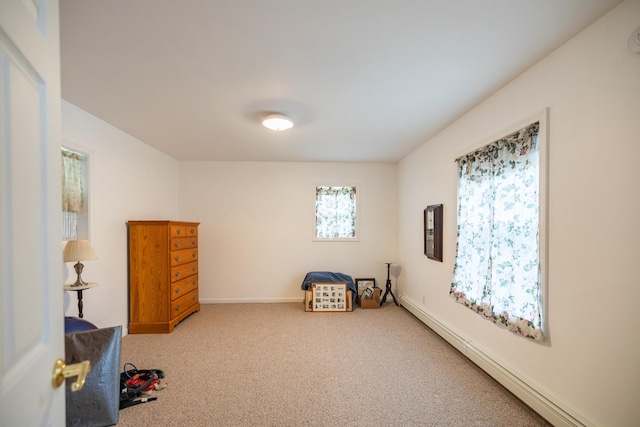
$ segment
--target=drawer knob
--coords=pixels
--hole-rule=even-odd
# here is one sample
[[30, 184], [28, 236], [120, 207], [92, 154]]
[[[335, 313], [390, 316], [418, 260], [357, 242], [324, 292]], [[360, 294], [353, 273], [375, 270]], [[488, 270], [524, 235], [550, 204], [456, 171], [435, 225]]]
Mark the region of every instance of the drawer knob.
[[180, 259], [180, 257], [179, 256], [175, 256], [175, 260], [177, 263]]
[[177, 305], [176, 307], [176, 311], [179, 311], [180, 309], [180, 305]]
[[179, 236], [181, 233], [181, 229], [177, 229], [176, 232]]
[[192, 266], [192, 270], [195, 272], [197, 268], [195, 265], [193, 268]]
[[175, 247], [180, 247], [180, 242], [177, 241], [174, 243]]
[[195, 233], [195, 229], [193, 228], [190, 229], [191, 234], [194, 234]]
[[180, 294], [180, 288], [176, 288], [175, 292], [178, 294], [179, 292]]
[[192, 285], [194, 285], [195, 287], [196, 283], [196, 280], [194, 280], [196, 279], [192, 280]]
[[180, 276], [180, 272], [178, 270], [175, 274], [176, 277], [179, 277]]
[[197, 254], [196, 252], [193, 252], [192, 255], [193, 258], [195, 258]]
[[195, 295], [191, 298], [195, 301], [197, 297]]
[[196, 246], [197, 244], [197, 240], [193, 240], [192, 242], [192, 246]]

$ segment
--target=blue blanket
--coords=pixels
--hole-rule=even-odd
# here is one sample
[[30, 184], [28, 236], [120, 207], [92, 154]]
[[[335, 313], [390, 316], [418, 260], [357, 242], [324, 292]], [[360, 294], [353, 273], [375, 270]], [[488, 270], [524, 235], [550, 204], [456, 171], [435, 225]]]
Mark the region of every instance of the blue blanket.
[[357, 295], [357, 291], [352, 277], [346, 274], [337, 272], [309, 272], [305, 277], [303, 281], [301, 286], [302, 290], [307, 290], [311, 289], [312, 283], [317, 282], [335, 282], [346, 283], [348, 287], [352, 292], [352, 298], [354, 302]]

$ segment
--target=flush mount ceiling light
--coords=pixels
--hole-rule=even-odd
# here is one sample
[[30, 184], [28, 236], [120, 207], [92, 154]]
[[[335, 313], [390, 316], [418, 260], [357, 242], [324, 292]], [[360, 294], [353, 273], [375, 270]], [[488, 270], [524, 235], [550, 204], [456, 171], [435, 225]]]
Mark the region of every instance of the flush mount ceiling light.
[[263, 120], [263, 125], [268, 128], [273, 130], [280, 131], [286, 130], [292, 127], [293, 125], [292, 121], [284, 115], [277, 113], [273, 113], [275, 114], [270, 114], [266, 116]]

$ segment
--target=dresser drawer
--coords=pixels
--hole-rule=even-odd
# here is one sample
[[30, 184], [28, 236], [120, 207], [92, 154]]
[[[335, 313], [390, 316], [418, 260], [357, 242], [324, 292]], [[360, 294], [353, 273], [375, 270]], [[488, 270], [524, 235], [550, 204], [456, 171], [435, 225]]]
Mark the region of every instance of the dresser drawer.
[[174, 318], [178, 316], [198, 302], [198, 293], [197, 289], [182, 296], [175, 300], [171, 304], [171, 317]]
[[198, 275], [194, 275], [181, 280], [171, 284], [171, 299], [172, 301], [198, 288]]
[[198, 261], [198, 252], [197, 248], [192, 248], [190, 249], [186, 249], [178, 251], [172, 251], [170, 254], [170, 264], [172, 267], [194, 261]]
[[171, 251], [193, 248], [197, 247], [197, 237], [171, 237], [170, 248]]
[[197, 236], [197, 232], [198, 230], [197, 225], [172, 224], [171, 224], [169, 227], [170, 231], [170, 237], [193, 237]]
[[195, 274], [198, 272], [198, 262], [194, 261], [189, 263], [176, 266], [171, 268], [171, 283], [175, 282], [182, 279]]

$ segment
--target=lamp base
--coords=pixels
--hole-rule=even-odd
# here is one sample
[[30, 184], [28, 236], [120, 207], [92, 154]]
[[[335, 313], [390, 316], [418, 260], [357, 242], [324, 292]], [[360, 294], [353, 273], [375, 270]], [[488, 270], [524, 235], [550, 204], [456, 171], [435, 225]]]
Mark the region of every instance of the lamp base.
[[72, 284], [69, 286], [74, 287], [84, 286], [88, 285], [88, 282], [85, 282], [81, 277], [77, 277], [79, 278]]
[[81, 274], [83, 270], [84, 266], [83, 264], [78, 261], [74, 266], [75, 271], [77, 275], [77, 279], [75, 283], [74, 283], [69, 286], [75, 287], [87, 285], [88, 283], [84, 281], [81, 277]]

